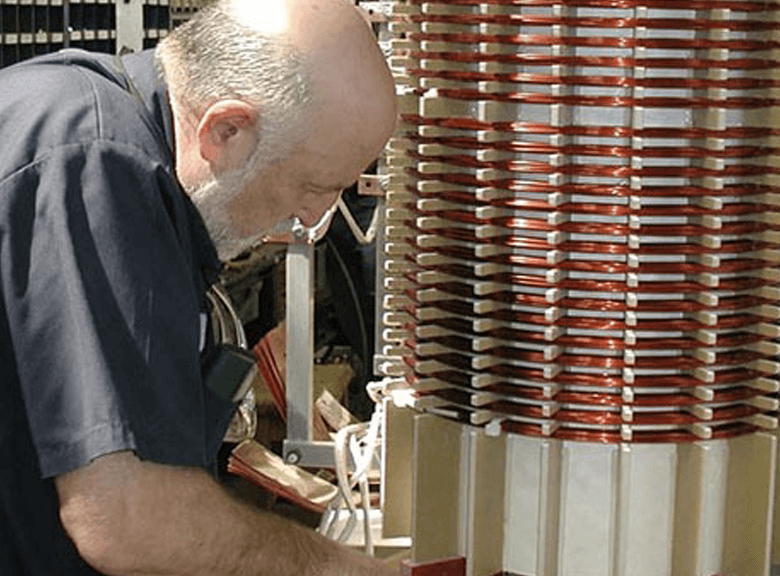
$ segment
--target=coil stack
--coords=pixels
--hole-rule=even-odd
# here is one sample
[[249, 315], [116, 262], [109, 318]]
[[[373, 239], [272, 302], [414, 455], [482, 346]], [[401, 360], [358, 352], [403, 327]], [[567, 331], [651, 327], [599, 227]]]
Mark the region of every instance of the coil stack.
[[[684, 443], [710, 454], [720, 440], [734, 454], [733, 437], [774, 439], [763, 431], [777, 428], [778, 353], [780, 203], [774, 109], [777, 105], [778, 3], [735, 0], [457, 0], [430, 2], [408, 0], [394, 4], [395, 57], [392, 62], [403, 90], [401, 124], [388, 161], [393, 168], [386, 211], [385, 326], [386, 373], [403, 379], [415, 390], [418, 409], [461, 423], [479, 437], [508, 437], [501, 441], [552, 446], [575, 453], [597, 446], [607, 454], [665, 449], [672, 459], [665, 499], [670, 500], [667, 564], [677, 576], [734, 567], [720, 544], [717, 563], [703, 552], [684, 570], [678, 532], [689, 524], [675, 507], [684, 492], [683, 468], [691, 466]], [[562, 538], [568, 528], [562, 514], [567, 487], [557, 493], [557, 535], [521, 574], [566, 574]], [[600, 571], [593, 574], [659, 574], [663, 571]], [[774, 467], [774, 443], [761, 449]], [[618, 566], [625, 551], [613, 554], [610, 566]]]

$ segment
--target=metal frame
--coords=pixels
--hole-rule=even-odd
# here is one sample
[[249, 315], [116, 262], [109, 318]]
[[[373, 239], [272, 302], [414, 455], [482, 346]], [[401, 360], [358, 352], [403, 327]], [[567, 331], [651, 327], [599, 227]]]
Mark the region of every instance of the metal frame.
[[310, 241], [289, 243], [286, 256], [286, 309], [285, 313], [286, 333], [286, 389], [287, 411], [287, 436], [283, 444], [283, 456], [288, 463], [316, 467], [334, 467], [334, 442], [313, 441], [313, 368], [314, 346], [314, 266], [315, 260], [314, 243]]

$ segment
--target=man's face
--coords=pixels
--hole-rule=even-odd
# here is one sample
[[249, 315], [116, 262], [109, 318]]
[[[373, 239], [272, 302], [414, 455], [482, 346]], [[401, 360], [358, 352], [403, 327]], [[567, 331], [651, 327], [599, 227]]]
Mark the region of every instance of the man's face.
[[307, 227], [314, 226], [335, 202], [341, 190], [351, 185], [365, 168], [380, 152], [386, 137], [386, 133], [366, 143], [365, 133], [354, 132], [348, 123], [326, 122], [320, 117], [311, 126], [299, 145], [281, 158], [274, 158], [279, 153], [264, 142], [249, 164], [254, 165], [209, 180], [189, 193], [203, 218], [221, 260], [225, 261], [256, 245], [265, 237], [274, 232], [274, 226], [283, 221], [296, 217]]

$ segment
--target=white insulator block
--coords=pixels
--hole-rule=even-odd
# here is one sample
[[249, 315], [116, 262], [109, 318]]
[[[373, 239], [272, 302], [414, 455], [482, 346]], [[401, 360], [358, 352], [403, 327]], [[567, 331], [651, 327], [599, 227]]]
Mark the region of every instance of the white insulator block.
[[720, 550], [723, 540], [725, 528], [724, 524], [725, 504], [723, 496], [727, 488], [726, 477], [723, 472], [726, 468], [728, 453], [726, 441], [714, 441], [680, 445], [680, 470], [678, 486], [678, 499], [687, 501], [687, 508], [679, 510], [675, 523], [675, 533], [679, 534], [680, 540], [675, 549], [673, 573], [697, 575], [717, 573], [721, 567]]
[[564, 442], [562, 450], [560, 490], [558, 572], [559, 576], [602, 576], [614, 574], [613, 566], [616, 550], [617, 519], [615, 513], [619, 491], [618, 446], [571, 442]]
[[615, 568], [614, 574], [622, 576], [657, 576], [671, 573], [677, 463], [676, 445], [672, 444], [622, 444], [619, 453], [619, 487], [616, 508], [617, 524]]
[[502, 571], [503, 538], [499, 537], [502, 531], [497, 526], [497, 519], [502, 518], [505, 508], [503, 495], [505, 486], [506, 446], [506, 437], [490, 437], [482, 430], [466, 430], [462, 443], [462, 450], [468, 454], [468, 466], [464, 473], [467, 483], [467, 488], [462, 495], [461, 545], [466, 557], [466, 572], [468, 576], [491, 576]]
[[505, 530], [504, 555], [504, 567], [507, 572], [532, 576], [551, 576], [556, 574], [557, 556], [557, 531], [559, 504], [560, 470], [560, 454], [562, 444], [558, 441], [511, 435], [507, 438], [506, 453], [506, 487], [504, 520]]

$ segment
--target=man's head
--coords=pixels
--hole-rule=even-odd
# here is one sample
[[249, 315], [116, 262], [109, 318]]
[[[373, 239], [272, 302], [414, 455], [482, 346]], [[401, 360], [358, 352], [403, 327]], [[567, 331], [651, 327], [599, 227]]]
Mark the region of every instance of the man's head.
[[223, 0], [201, 11], [189, 22], [175, 30], [158, 48], [158, 59], [170, 89], [175, 126], [177, 175], [203, 216], [223, 259], [231, 258], [258, 241], [278, 221], [297, 216], [306, 226], [313, 225], [335, 200], [340, 190], [353, 182], [361, 172], [379, 153], [394, 127], [395, 107], [392, 79], [369, 27], [348, 0]]

